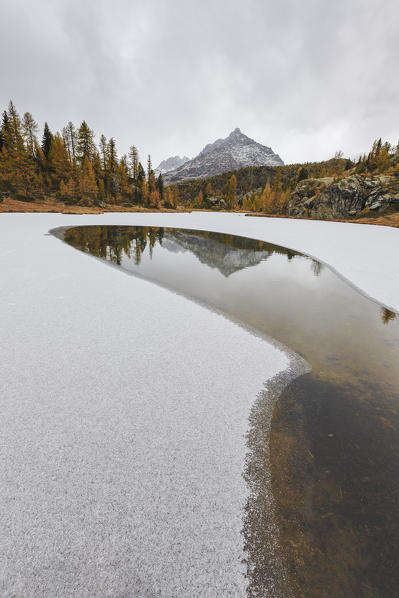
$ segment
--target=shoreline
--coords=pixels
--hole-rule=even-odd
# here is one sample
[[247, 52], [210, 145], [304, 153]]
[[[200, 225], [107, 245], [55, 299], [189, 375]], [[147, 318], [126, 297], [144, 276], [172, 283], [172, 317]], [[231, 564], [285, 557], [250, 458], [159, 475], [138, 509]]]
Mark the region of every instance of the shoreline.
[[[7, 198], [2, 202], [0, 202], [0, 213], [47, 213], [75, 215], [100, 215], [116, 213], [146, 213], [157, 214], [170, 213], [174, 214], [181, 213], [210, 213], [209, 211], [204, 209], [186, 208], [181, 207], [174, 209], [162, 208], [156, 211], [152, 208], [148, 208], [143, 206], [134, 206], [130, 207], [121, 205], [109, 206], [105, 207], [70, 205], [61, 203], [47, 202], [26, 202]], [[350, 219], [330, 219], [330, 220], [311, 218], [299, 218], [281, 214], [268, 214], [249, 212], [242, 210], [230, 211], [218, 210], [211, 213], [218, 214], [238, 214], [253, 218], [259, 218], [312, 221], [319, 222], [333, 222], [379, 226], [384, 226], [392, 228], [399, 228], [399, 212], [376, 216]]]

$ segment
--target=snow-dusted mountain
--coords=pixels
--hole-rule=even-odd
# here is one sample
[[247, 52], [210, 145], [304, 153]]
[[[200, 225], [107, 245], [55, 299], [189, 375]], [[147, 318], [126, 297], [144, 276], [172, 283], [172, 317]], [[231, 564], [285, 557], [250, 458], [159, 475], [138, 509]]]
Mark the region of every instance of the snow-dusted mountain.
[[186, 156], [181, 157], [179, 156], [172, 156], [167, 159], [163, 160], [158, 166], [158, 167], [154, 169], [155, 174], [158, 175], [161, 173], [163, 174], [179, 167], [191, 159]]
[[218, 139], [213, 143], [206, 145], [200, 153], [194, 158], [186, 162], [180, 166], [166, 173], [164, 177], [166, 183], [169, 184], [186, 179], [201, 178], [208, 177], [228, 171], [248, 166], [260, 166], [264, 165], [277, 166], [284, 164], [279, 155], [273, 152], [271, 148], [262, 145], [251, 139], [242, 133], [238, 127], [225, 139]]

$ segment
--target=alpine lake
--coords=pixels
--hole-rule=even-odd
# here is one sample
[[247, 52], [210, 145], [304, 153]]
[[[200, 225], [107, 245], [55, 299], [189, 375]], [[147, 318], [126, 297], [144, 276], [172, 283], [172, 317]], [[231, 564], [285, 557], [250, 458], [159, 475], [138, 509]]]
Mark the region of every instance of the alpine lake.
[[[343, 597], [393, 597], [399, 594], [399, 319], [396, 314], [363, 295], [329, 268], [301, 253], [253, 239], [217, 233], [168, 228], [118, 226], [82, 226], [52, 230], [53, 234], [75, 248], [111, 264], [131, 274], [144, 278], [204, 304], [296, 353], [310, 366], [306, 372], [299, 371], [289, 383], [277, 385], [269, 390], [278, 394], [270, 428], [267, 422], [267, 398], [258, 402], [248, 424], [248, 453], [243, 474], [247, 483], [249, 497], [243, 517], [243, 548], [247, 554], [248, 596]], [[267, 469], [271, 477], [274, 501], [279, 530], [279, 543], [289, 583], [274, 580], [266, 556], [270, 539], [267, 530], [269, 503], [262, 490]]]

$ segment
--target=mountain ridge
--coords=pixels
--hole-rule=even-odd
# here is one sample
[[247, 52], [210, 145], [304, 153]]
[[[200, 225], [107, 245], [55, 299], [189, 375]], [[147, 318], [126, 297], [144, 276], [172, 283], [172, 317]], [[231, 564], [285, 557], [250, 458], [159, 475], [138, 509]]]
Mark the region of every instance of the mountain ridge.
[[176, 156], [172, 156], [166, 159], [161, 161], [159, 165], [154, 169], [154, 173], [157, 175], [166, 173], [177, 168], [190, 160], [190, 158], [186, 156], [181, 157], [177, 155]]
[[225, 139], [218, 139], [212, 143], [207, 144], [197, 156], [174, 169], [165, 173], [164, 178], [167, 185], [189, 179], [200, 178], [204, 178], [225, 172], [249, 166], [261, 166], [265, 165], [276, 166], [284, 165], [282, 159], [272, 149], [257, 142], [242, 133], [240, 129], [236, 128]]

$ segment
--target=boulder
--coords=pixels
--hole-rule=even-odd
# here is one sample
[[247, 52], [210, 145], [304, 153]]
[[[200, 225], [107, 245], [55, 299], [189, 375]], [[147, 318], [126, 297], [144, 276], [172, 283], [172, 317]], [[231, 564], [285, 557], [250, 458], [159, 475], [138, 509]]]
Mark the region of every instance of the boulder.
[[214, 197], [208, 197], [206, 201], [209, 207], [213, 210], [225, 210], [227, 209], [227, 205], [224, 199], [223, 198], [212, 196]]

